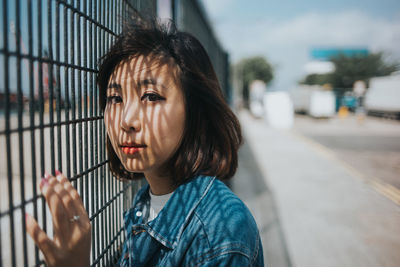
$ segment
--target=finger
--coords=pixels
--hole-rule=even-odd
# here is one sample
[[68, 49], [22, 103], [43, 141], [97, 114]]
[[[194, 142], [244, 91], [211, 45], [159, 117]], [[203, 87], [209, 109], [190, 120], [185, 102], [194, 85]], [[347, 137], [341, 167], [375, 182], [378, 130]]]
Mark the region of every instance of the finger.
[[87, 214], [86, 210], [80, 197], [77, 191], [72, 185], [68, 179], [61, 172], [57, 171], [56, 171], [57, 178], [59, 182], [63, 185], [64, 189], [67, 191], [74, 202], [74, 207], [76, 212], [75, 215], [79, 215], [83, 221], [89, 221], [89, 218]]
[[81, 205], [83, 206], [82, 200], [81, 200], [80, 196], [77, 191], [72, 185], [68, 178], [60, 172], [58, 171], [56, 171], [56, 177], [58, 181], [62, 184], [67, 192], [69, 192], [69, 193], [74, 200], [78, 200]]
[[46, 259], [51, 259], [54, 257], [56, 248], [54, 243], [40, 227], [37, 222], [33, 217], [28, 214], [25, 214], [26, 226], [26, 230], [27, 232], [31, 237], [35, 243], [46, 257]]
[[56, 177], [59, 182], [63, 185], [65, 190], [69, 193], [75, 204], [75, 208], [77, 212], [78, 213], [74, 214], [79, 216], [79, 219], [73, 223], [80, 226], [79, 229], [80, 233], [85, 235], [86, 234], [91, 232], [91, 226], [89, 217], [81, 199], [77, 191], [72, 185], [68, 178], [59, 171], [57, 169], [56, 173]]
[[44, 197], [49, 207], [52, 216], [54, 228], [56, 232], [61, 230], [61, 225], [65, 226], [69, 216], [66, 212], [65, 207], [59, 195], [55, 192], [54, 187], [55, 184], [58, 183], [55, 178], [45, 173], [45, 177], [42, 180], [40, 184], [40, 188]]
[[51, 179], [49, 184], [53, 185], [54, 190], [58, 195], [63, 203], [63, 204], [68, 215], [68, 218], [72, 218], [73, 216], [78, 215], [81, 211], [79, 207], [80, 203], [76, 200], [72, 198], [71, 194], [67, 191], [62, 183], [60, 183], [58, 177], [55, 179]]

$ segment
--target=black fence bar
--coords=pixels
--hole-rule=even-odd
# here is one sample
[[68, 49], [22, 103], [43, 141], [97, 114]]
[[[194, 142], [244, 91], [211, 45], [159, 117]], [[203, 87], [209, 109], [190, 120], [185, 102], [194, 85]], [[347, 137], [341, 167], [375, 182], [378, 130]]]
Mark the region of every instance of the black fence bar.
[[[6, 151], [7, 155], [11, 155], [11, 140], [9, 131], [10, 127], [10, 100], [9, 77], [9, 56], [6, 52], [4, 55], [4, 103], [5, 129], [6, 147]], [[9, 246], [11, 250], [11, 262], [14, 266], [16, 264], [15, 245], [14, 213], [9, 216], [9, 225], [10, 223], [9, 235], [10, 241]], [[7, 171], [8, 193], [8, 200], [9, 210], [14, 210], [12, 209], [13, 195], [12, 172], [12, 161], [10, 157], [7, 157]], [[8, 11], [8, 3], [4, 3], [3, 8], [3, 28], [4, 34], [3, 36], [4, 48], [7, 53], [8, 49]], [[1, 246], [7, 248], [7, 244]]]
[[[119, 259], [124, 239], [122, 212], [130, 207], [136, 190], [142, 185], [143, 181], [124, 183], [116, 179], [108, 169], [105, 139], [106, 135], [102, 112], [97, 104], [99, 98], [96, 81], [98, 59], [103, 56], [122, 29], [122, 21], [134, 7], [139, 13], [156, 15], [158, 0], [94, 0], [90, 1], [68, 0], [2, 0], [1, 12], [0, 55], [0, 144], [3, 157], [0, 163], [0, 266], [44, 266], [43, 257], [25, 231], [25, 211], [36, 218], [43, 229], [51, 236], [52, 232], [51, 217], [38, 185], [45, 171], [54, 174], [55, 170], [60, 170], [69, 178], [80, 193], [92, 224], [91, 266], [112, 266]], [[228, 69], [227, 57], [215, 37], [197, 0], [171, 0], [171, 13], [179, 28], [194, 34], [202, 41], [210, 54], [219, 77], [225, 77]], [[226, 81], [222, 81], [223, 88], [228, 89]]]
[[[52, 128], [58, 126], [74, 124], [78, 123], [83, 122], [98, 120], [104, 118], [101, 116], [93, 116], [95, 117], [83, 118], [78, 118], [74, 120], [61, 121], [61, 122], [46, 123], [41, 126], [35, 125], [30, 126], [26, 127], [22, 127], [21, 129], [17, 128], [12, 129], [8, 129], [7, 132], [11, 134], [13, 133], [17, 133], [20, 131], [33, 131], [39, 129]], [[6, 130], [0, 130], [0, 135], [6, 134]]]
[[[57, 158], [58, 156], [57, 169], [62, 171], [62, 153], [61, 132], [61, 128], [60, 124], [61, 120], [61, 109], [60, 105], [61, 97], [61, 82], [60, 65], [55, 65], [56, 71], [56, 102], [57, 122], [58, 126], [57, 127], [57, 153], [58, 151]], [[55, 59], [58, 63], [60, 60], [60, 6], [59, 2], [56, 2], [55, 18], [55, 51], [56, 49], [55, 55]]]
[[[47, 66], [48, 76], [48, 97], [49, 95], [48, 103], [49, 121], [52, 125], [54, 121], [54, 96], [53, 73], [53, 64], [49, 63]], [[53, 58], [52, 35], [53, 34], [52, 25], [53, 22], [52, 17], [52, 8], [51, 10], [52, 0], [47, 0], [47, 35], [48, 43], [47, 56], [51, 61]], [[50, 165], [51, 173], [55, 173], [55, 146], [54, 127], [49, 128], [50, 132]]]
[[[17, 57], [16, 73], [17, 75], [17, 84], [18, 120], [18, 130], [19, 128], [18, 137], [19, 159], [20, 185], [21, 202], [24, 203], [25, 199], [24, 164], [24, 152], [23, 131], [21, 130], [23, 126], [22, 116], [23, 110], [22, 88], [21, 65], [21, 58]], [[15, 7], [16, 15], [15, 14], [16, 19], [14, 32], [16, 45], [16, 50], [17, 54], [21, 54], [21, 39], [17, 37], [21, 36], [20, 13], [20, 0], [15, 1], [16, 9]], [[24, 234], [22, 238], [23, 258], [23, 265], [27, 267], [27, 238]], [[25, 205], [23, 205], [20, 211], [21, 215], [20, 216], [24, 219], [25, 213]], [[22, 220], [22, 224], [20, 224], [20, 231], [23, 232], [25, 231], [25, 220]]]
[[[44, 146], [45, 142], [44, 127], [43, 128], [44, 122], [44, 110], [43, 79], [43, 63], [39, 61], [38, 64], [38, 78], [37, 76], [38, 91], [39, 99], [38, 97], [39, 107], [39, 120], [40, 142], [40, 171], [39, 178], [43, 175], [45, 171], [45, 151]], [[38, 52], [38, 57], [42, 59], [42, 0], [38, 0], [37, 4], [37, 8], [38, 16], [37, 14], [38, 24]], [[47, 232], [47, 218], [45, 210], [46, 210], [46, 206], [45, 201], [41, 198], [41, 209], [40, 209], [42, 216], [42, 229]]]
[[[31, 165], [32, 181], [31, 179], [33, 185], [37, 184], [36, 167], [36, 158], [35, 153], [36, 149], [35, 138], [35, 131], [31, 130], [30, 132], [31, 152], [31, 159], [32, 163]], [[33, 30], [32, 23], [33, 25], [32, 6], [32, 2], [28, 0], [28, 37], [29, 57], [32, 58], [33, 56]], [[35, 106], [34, 99], [35, 95], [34, 94], [34, 67], [33, 60], [29, 60], [29, 110], [34, 110]], [[40, 262], [39, 255], [39, 250], [35, 245], [34, 252], [34, 262]], [[34, 112], [30, 112], [30, 127], [35, 127], [35, 116]], [[38, 219], [38, 205], [35, 200], [33, 207], [33, 216]], [[33, 195], [36, 196], [38, 195], [36, 186], [32, 186]]]

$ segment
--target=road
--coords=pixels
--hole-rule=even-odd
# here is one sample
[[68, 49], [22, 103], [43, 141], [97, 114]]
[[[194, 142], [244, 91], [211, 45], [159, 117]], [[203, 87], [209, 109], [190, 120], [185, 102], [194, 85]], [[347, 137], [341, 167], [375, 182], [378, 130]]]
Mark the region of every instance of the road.
[[[331, 267], [377, 266], [398, 267], [400, 262], [400, 236], [398, 232], [400, 221], [400, 200], [396, 183], [397, 172], [399, 126], [398, 122], [369, 118], [360, 123], [354, 116], [344, 119], [317, 120], [306, 117], [296, 117], [295, 128], [288, 130], [280, 130], [269, 128], [263, 120], [255, 120], [246, 111], [238, 113], [251, 156], [242, 156], [238, 172], [243, 171], [243, 164], [248, 166], [246, 173], [255, 173], [246, 177], [249, 184], [243, 182], [237, 193], [249, 191], [269, 193], [270, 198], [261, 198], [263, 193], [254, 196], [250, 202], [245, 200], [255, 216], [266, 244], [273, 243], [274, 234], [263, 231], [265, 225], [271, 225], [268, 220], [275, 216], [280, 238], [277, 247], [283, 247], [287, 254], [288, 259], [280, 262], [295, 267]], [[266, 262], [270, 266], [277, 266], [271, 256], [275, 253], [267, 244], [264, 250]], [[262, 176], [265, 186], [259, 181], [255, 181], [255, 177]], [[375, 169], [374, 164], [383, 163], [383, 167]], [[256, 185], [250, 185], [254, 180]]]
[[294, 131], [319, 144], [336, 155], [338, 159], [347, 164], [367, 180], [373, 180], [389, 187], [394, 187], [393, 190], [400, 194], [400, 121], [388, 120], [371, 117], [367, 117], [363, 120], [359, 120], [356, 116], [352, 116], [342, 119], [338, 118], [326, 119], [315, 119], [305, 116], [297, 116], [295, 122]]

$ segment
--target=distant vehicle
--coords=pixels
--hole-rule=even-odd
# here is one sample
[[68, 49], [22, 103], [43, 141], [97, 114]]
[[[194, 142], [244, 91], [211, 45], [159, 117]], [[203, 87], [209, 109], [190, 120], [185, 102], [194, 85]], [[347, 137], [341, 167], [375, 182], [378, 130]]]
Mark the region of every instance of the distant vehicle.
[[369, 115], [375, 115], [397, 119], [400, 119], [400, 75], [390, 75], [392, 76], [377, 77], [370, 79], [369, 88], [366, 93], [364, 102], [364, 106]]
[[334, 93], [331, 91], [323, 89], [321, 86], [315, 85], [301, 85], [289, 91], [290, 93], [294, 107], [295, 113], [304, 113], [317, 118], [328, 118], [334, 116], [336, 112], [335, 109], [335, 103], [336, 99]]
[[339, 106], [344, 106], [348, 108], [349, 110], [354, 112], [357, 109], [358, 105], [358, 101], [356, 96], [351, 92], [347, 92], [342, 96], [344, 97], [339, 98]]

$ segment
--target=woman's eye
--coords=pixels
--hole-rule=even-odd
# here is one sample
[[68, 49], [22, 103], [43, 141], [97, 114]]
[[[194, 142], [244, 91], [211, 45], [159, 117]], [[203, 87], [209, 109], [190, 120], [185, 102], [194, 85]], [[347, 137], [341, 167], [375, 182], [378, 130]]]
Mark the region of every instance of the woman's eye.
[[144, 94], [141, 98], [142, 102], [144, 100], [150, 101], [152, 102], [161, 100], [165, 100], [165, 98], [157, 94], [153, 93], [148, 93]]
[[122, 98], [119, 96], [108, 96], [107, 98], [107, 102], [113, 104], [120, 103], [122, 102]]

